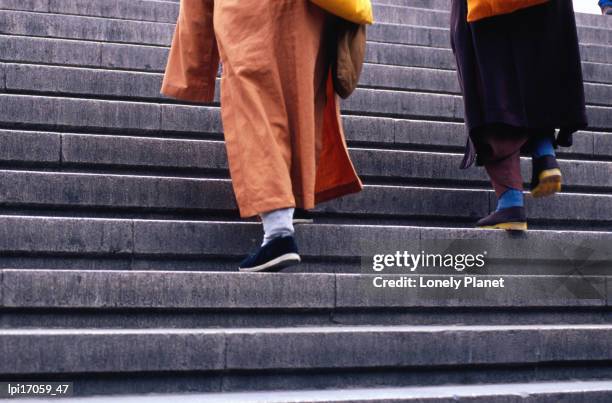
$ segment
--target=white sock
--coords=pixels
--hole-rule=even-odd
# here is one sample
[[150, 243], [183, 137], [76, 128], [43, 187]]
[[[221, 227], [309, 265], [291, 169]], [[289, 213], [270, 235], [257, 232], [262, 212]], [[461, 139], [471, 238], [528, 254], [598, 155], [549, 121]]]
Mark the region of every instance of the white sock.
[[293, 220], [294, 208], [286, 208], [271, 211], [260, 215], [263, 223], [264, 231], [264, 237], [262, 246], [266, 244], [274, 238], [285, 236], [293, 236], [294, 234]]

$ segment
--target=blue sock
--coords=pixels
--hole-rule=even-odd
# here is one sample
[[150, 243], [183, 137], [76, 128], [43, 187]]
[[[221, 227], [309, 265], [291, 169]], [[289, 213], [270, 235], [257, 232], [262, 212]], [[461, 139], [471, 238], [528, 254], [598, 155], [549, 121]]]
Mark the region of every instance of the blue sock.
[[497, 211], [511, 207], [520, 207], [524, 206], [524, 200], [522, 191], [514, 189], [509, 189], [503, 193], [498, 201], [496, 212]]
[[555, 152], [552, 143], [551, 139], [548, 137], [543, 137], [534, 141], [533, 146], [533, 150], [532, 154], [533, 158], [537, 158], [548, 155], [551, 156], [555, 156]]

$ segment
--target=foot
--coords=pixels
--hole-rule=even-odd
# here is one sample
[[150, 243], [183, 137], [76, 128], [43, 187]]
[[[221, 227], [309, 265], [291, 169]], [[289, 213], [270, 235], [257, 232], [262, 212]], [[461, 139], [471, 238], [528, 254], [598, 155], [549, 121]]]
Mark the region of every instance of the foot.
[[301, 259], [298, 253], [297, 246], [293, 236], [285, 236], [273, 239], [264, 245], [255, 253], [249, 256], [240, 263], [239, 270], [243, 272], [256, 272], [269, 271], [271, 272], [278, 271], [286, 267], [300, 263]]
[[530, 193], [535, 198], [545, 197], [553, 195], [561, 190], [562, 182], [562, 175], [557, 161], [554, 156], [545, 155], [541, 157], [533, 159], [531, 189]]
[[308, 211], [304, 209], [298, 208], [296, 208], [294, 212], [293, 219], [293, 224], [310, 224], [314, 222], [312, 214]]
[[492, 213], [488, 216], [482, 219], [477, 222], [477, 227], [483, 229], [499, 229], [521, 231], [527, 230], [526, 216], [524, 207], [511, 207], [499, 210]]
[[612, 15], [612, 6], [606, 6], [602, 8], [602, 14], [605, 15]]

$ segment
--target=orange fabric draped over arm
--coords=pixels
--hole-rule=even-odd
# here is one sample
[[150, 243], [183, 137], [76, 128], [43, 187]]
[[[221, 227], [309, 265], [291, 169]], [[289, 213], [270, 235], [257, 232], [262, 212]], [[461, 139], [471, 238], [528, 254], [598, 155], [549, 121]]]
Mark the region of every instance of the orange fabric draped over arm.
[[213, 22], [214, 0], [181, 0], [179, 14], [161, 90], [164, 95], [186, 101], [209, 103], [213, 101], [215, 89], [215, 80], [219, 65], [219, 56]]

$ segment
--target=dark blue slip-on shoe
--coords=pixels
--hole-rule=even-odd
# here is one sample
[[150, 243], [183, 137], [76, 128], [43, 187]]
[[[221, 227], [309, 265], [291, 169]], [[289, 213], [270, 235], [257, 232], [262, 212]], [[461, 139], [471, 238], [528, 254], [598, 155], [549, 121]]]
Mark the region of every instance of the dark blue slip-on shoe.
[[239, 270], [245, 272], [278, 271], [286, 267], [300, 263], [301, 259], [298, 253], [296, 242], [293, 236], [286, 236], [273, 239], [263, 246], [254, 254], [249, 256], [240, 263]]
[[310, 224], [314, 222], [312, 214], [308, 211], [304, 209], [299, 208], [295, 208], [293, 218], [293, 224]]
[[501, 229], [515, 231], [523, 231], [527, 230], [527, 222], [526, 220], [525, 207], [509, 207], [492, 213], [488, 216], [478, 221], [477, 228], [484, 229]]

